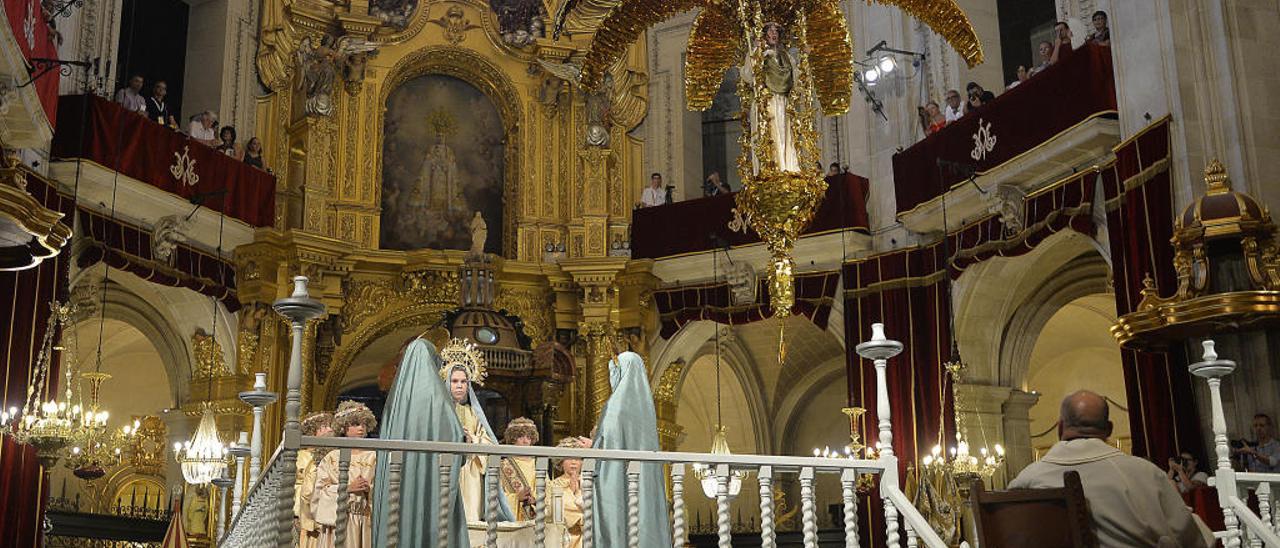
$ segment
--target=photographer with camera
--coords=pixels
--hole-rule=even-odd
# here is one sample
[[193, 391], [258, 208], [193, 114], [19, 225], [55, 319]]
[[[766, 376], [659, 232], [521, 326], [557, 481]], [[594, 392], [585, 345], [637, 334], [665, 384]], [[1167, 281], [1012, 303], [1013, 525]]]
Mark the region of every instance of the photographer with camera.
[[704, 181], [702, 188], [704, 197], [716, 196], [731, 193], [732, 191], [728, 185], [722, 182], [719, 171], [712, 171]]
[[1270, 473], [1280, 472], [1280, 440], [1276, 440], [1273, 436], [1273, 422], [1269, 415], [1263, 413], [1259, 413], [1254, 416], [1252, 423], [1252, 428], [1256, 441], [1252, 442], [1246, 441], [1232, 444], [1231, 453], [1233, 457], [1239, 457], [1243, 459], [1244, 468], [1247, 472]]
[[1183, 451], [1179, 456], [1169, 458], [1167, 474], [1180, 493], [1187, 493], [1199, 487], [1206, 486], [1208, 481], [1208, 474], [1198, 470], [1198, 459], [1188, 452]]

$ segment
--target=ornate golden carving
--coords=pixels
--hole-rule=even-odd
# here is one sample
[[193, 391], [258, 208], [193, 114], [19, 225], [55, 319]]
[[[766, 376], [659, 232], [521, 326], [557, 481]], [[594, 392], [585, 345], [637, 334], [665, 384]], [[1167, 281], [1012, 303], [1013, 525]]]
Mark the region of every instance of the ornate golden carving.
[[530, 337], [535, 347], [541, 343], [552, 339], [554, 325], [551, 293], [545, 289], [503, 286], [498, 291], [494, 301], [494, 308], [504, 309], [520, 318], [524, 325], [524, 333]]
[[167, 462], [166, 453], [169, 443], [167, 436], [167, 427], [159, 417], [153, 416], [145, 416], [139, 420], [139, 428], [131, 443], [128, 462], [135, 472], [140, 474], [163, 477]]
[[193, 358], [194, 378], [206, 378], [210, 379], [222, 375], [225, 371], [225, 364], [223, 352], [221, 346], [212, 335], [208, 334], [203, 328], [197, 328], [191, 337]]
[[470, 20], [466, 18], [463, 9], [457, 5], [450, 5], [446, 10], [444, 14], [435, 19], [428, 19], [430, 22], [439, 26], [444, 30], [444, 35], [447, 42], [451, 45], [456, 46], [462, 42], [468, 30], [483, 28], [481, 26], [472, 24]]

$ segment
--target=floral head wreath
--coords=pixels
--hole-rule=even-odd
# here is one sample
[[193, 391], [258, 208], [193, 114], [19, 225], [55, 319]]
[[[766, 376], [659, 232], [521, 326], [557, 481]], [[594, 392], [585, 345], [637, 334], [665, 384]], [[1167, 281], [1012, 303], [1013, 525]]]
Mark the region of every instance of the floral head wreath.
[[377, 428], [377, 419], [369, 408], [361, 402], [349, 401], [340, 402], [337, 410], [333, 416], [333, 422], [339, 431], [339, 435], [345, 435], [345, 431], [347, 427], [352, 425], [361, 424], [365, 426], [366, 432], [371, 432]]
[[487, 376], [487, 366], [485, 358], [474, 343], [466, 339], [454, 338], [441, 351], [442, 366], [439, 371], [441, 378], [447, 381], [453, 369], [458, 366], [462, 366], [470, 383], [478, 385], [483, 385], [484, 380]]

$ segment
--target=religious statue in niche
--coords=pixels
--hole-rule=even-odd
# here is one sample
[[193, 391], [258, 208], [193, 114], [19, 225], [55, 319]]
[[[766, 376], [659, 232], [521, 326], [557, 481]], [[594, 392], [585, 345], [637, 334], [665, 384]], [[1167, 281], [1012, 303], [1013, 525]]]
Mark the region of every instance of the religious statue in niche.
[[544, 7], [541, 0], [489, 0], [490, 7], [498, 17], [499, 30], [504, 42], [513, 46], [522, 48], [532, 44], [538, 39], [545, 37]]
[[387, 101], [383, 135], [382, 212], [380, 228], [380, 248], [407, 250], [427, 248], [478, 251], [474, 239], [477, 216], [485, 228], [478, 250], [482, 253], [501, 253], [501, 230], [487, 230], [487, 226], [502, 226], [505, 143], [505, 128], [496, 106], [483, 92], [464, 80], [450, 76], [430, 74], [413, 78], [391, 92]]
[[[779, 171], [800, 172], [796, 141], [791, 129], [787, 109], [795, 78], [795, 61], [785, 45], [784, 29], [777, 22], [766, 22], [763, 31], [763, 43], [759, 45], [762, 60], [761, 73], [766, 95], [766, 109], [770, 120], [769, 135], [773, 144], [772, 157]], [[757, 105], [751, 105], [751, 125], [754, 133], [758, 132], [761, 124]], [[749, 55], [741, 71], [743, 77], [750, 81], [754, 55]], [[759, 173], [758, 156], [753, 161], [754, 170]]]

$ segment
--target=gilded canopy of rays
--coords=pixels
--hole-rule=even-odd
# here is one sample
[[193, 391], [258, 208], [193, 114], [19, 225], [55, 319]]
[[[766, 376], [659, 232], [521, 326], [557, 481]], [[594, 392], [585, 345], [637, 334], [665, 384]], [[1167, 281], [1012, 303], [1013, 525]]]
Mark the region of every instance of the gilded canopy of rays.
[[[727, 69], [742, 64], [746, 56], [743, 44], [747, 34], [739, 15], [743, 11], [738, 0], [619, 0], [597, 27], [582, 66], [582, 84], [589, 88], [598, 86], [603, 75], [647, 29], [682, 12], [700, 8], [688, 40], [685, 78], [687, 105], [691, 110], [704, 110], [709, 107]], [[788, 44], [808, 48], [815, 94], [826, 116], [846, 112], [852, 90], [853, 64], [852, 39], [838, 0], [750, 0], [758, 4], [764, 20], [776, 22], [788, 30], [798, 21], [804, 21], [808, 44]], [[954, 0], [867, 0], [868, 4], [875, 3], [896, 7], [923, 22], [938, 34], [972, 67], [983, 62], [982, 48], [970, 21]], [[558, 14], [557, 27], [575, 10], [576, 0], [565, 0]]]

